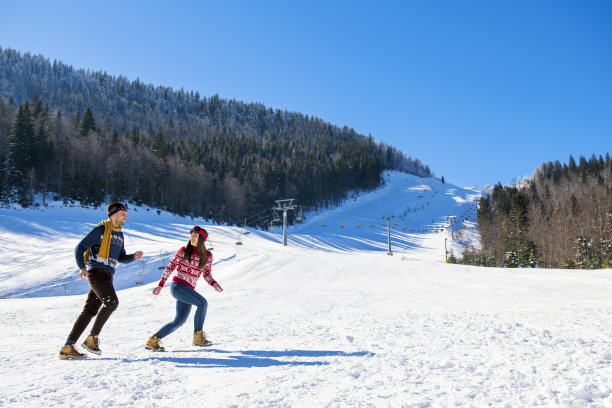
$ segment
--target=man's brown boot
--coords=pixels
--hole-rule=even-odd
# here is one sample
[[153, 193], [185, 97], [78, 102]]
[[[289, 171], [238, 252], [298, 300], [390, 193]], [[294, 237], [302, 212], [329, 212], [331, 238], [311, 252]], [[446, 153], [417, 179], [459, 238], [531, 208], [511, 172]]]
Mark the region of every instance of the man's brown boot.
[[95, 354], [100, 355], [102, 352], [99, 347], [99, 340], [97, 335], [95, 336], [89, 335], [86, 339], [82, 346], [83, 347], [88, 351]]
[[87, 358], [85, 354], [77, 351], [72, 344], [68, 344], [70, 345], [64, 345], [61, 349], [59, 355], [59, 359], [83, 359]]

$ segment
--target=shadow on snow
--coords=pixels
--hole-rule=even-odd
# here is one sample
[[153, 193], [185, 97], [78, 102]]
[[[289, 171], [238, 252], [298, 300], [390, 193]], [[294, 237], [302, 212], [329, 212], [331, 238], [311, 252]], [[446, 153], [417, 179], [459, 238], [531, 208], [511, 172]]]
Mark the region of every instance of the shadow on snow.
[[[96, 360], [115, 360], [123, 362], [136, 362], [157, 361], [173, 363], [178, 367], [187, 367], [191, 368], [200, 367], [204, 368], [221, 367], [243, 368], [285, 366], [306, 366], [329, 365], [330, 361], [310, 361], [282, 360], [282, 358], [309, 358], [332, 357], [362, 357], [372, 354], [364, 351], [350, 353], [341, 351], [325, 350], [296, 350], [274, 351], [255, 350], [239, 351], [230, 351], [214, 349], [208, 349], [207, 352], [223, 354], [228, 354], [228, 358], [188, 357], [171, 356], [165, 357], [166, 352], [156, 353], [150, 357], [137, 359], [115, 358], [102, 358]], [[177, 351], [173, 353], [190, 353], [194, 352], [201, 353], [203, 350], [186, 350], [184, 351]]]

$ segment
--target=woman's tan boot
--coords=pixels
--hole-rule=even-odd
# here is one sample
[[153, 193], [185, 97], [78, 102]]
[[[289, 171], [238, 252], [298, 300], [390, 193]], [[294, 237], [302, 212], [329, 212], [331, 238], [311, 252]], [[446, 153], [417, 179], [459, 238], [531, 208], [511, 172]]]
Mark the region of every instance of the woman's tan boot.
[[206, 339], [206, 334], [201, 330], [194, 333], [193, 341], [193, 345], [201, 347], [205, 347], [213, 345], [212, 344], [212, 343]]
[[147, 341], [145, 347], [146, 349], [157, 352], [161, 352], [165, 350], [165, 349], [161, 344], [161, 339], [157, 337], [153, 336], [151, 336]]

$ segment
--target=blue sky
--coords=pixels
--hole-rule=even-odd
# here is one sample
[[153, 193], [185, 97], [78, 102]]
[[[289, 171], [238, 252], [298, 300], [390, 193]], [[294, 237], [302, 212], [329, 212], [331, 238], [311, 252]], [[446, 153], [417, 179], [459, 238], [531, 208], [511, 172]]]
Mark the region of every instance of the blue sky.
[[429, 165], [436, 176], [462, 186], [511, 183], [514, 178], [531, 175], [537, 166], [549, 160], [567, 162], [570, 156], [612, 153], [612, 4], [609, 0], [563, 1], [348, 1], [116, 1], [94, 2], [72, 1], [0, 1], [0, 46], [60, 60], [77, 68], [88, 68], [160, 85], [250, 102], [261, 102], [267, 106], [317, 116], [336, 125], [347, 126], [397, 148]]

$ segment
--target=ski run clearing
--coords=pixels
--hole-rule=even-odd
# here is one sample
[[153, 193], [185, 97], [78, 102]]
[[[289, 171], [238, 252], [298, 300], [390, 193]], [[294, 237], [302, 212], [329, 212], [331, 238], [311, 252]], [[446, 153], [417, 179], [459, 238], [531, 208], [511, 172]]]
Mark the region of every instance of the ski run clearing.
[[[283, 246], [280, 228], [269, 231], [212, 225], [204, 220], [180, 217], [143, 207], [130, 208], [125, 229], [127, 253], [143, 250], [144, 259], [118, 267], [115, 278], [120, 304], [100, 334], [101, 356], [90, 355], [87, 360], [59, 361], [58, 352], [83, 306], [89, 285], [78, 278], [73, 252], [78, 240], [105, 216], [105, 208], [88, 208], [52, 203], [44, 209], [0, 208], [0, 407], [348, 407], [520, 407], [543, 406], [578, 407], [612, 407], [612, 270], [489, 269], [444, 263], [444, 242], [456, 255], [462, 247], [476, 242], [475, 201], [481, 192], [399, 173], [387, 173], [385, 186], [373, 192], [357, 194], [340, 207], [306, 215], [306, 223], [289, 228], [288, 246]], [[146, 339], [175, 316], [175, 301], [167, 287], [155, 298], [151, 293], [172, 253], [187, 242], [189, 228], [199, 223], [209, 231], [214, 257], [212, 274], [225, 290], [218, 294], [201, 279], [196, 288], [209, 302], [204, 329], [214, 346], [202, 350], [191, 345], [194, 310], [184, 325], [163, 340], [167, 352], [153, 353], [143, 349]], [[386, 219], [393, 212], [391, 236], [393, 256], [388, 255]], [[456, 215], [452, 239], [447, 216]]]

